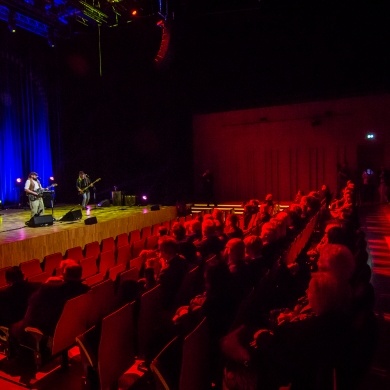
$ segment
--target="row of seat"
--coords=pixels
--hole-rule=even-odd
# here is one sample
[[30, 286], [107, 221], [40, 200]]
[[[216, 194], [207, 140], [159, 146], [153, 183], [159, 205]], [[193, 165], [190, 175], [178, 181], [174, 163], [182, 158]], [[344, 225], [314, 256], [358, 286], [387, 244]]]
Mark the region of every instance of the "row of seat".
[[[123, 233], [119, 234], [115, 237], [107, 237], [100, 242], [96, 241], [85, 244], [84, 249], [80, 246], [73, 247], [66, 250], [64, 255], [60, 252], [53, 253], [45, 256], [42, 261], [36, 258], [20, 263], [19, 265], [26, 278], [30, 281], [35, 282], [43, 282], [49, 277], [54, 275], [62, 260], [67, 259], [73, 259], [83, 264], [83, 278], [85, 279], [97, 273], [100, 273], [99, 264], [103, 263], [103, 267], [108, 268], [104, 264], [108, 261], [110, 267], [119, 263], [125, 263], [129, 260], [138, 256], [143, 249], [156, 249], [158, 238], [157, 234], [159, 228], [163, 225], [170, 229], [171, 224], [177, 221], [176, 219], [162, 223], [145, 227], [140, 230], [135, 230], [128, 233]], [[11, 266], [0, 268], [0, 288], [6, 285], [5, 272]], [[114, 254], [114, 264], [112, 264], [112, 254]], [[109, 258], [109, 260], [104, 259]]]

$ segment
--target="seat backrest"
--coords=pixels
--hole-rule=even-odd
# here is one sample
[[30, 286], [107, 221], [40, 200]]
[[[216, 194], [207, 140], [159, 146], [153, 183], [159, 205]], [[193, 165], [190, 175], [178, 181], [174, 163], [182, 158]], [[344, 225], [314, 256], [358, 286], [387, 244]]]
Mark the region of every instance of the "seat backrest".
[[143, 249], [145, 249], [145, 243], [146, 239], [139, 239], [141, 240], [134, 241], [132, 242], [131, 247], [131, 258], [133, 258], [138, 257]]
[[156, 390], [169, 390], [178, 389], [179, 387], [180, 376], [182, 347], [182, 341], [177, 335], [164, 347], [152, 361], [150, 365], [150, 369], [154, 377], [155, 387]]
[[141, 233], [141, 237], [144, 239], [148, 237], [152, 234], [152, 226], [146, 226], [142, 228]]
[[158, 244], [158, 241], [160, 237], [157, 235], [151, 235], [147, 237], [145, 245], [145, 249], [156, 249]]
[[123, 264], [119, 264], [108, 269], [108, 278], [113, 281], [116, 281], [117, 279], [118, 274], [126, 270], [126, 264], [122, 263]]
[[85, 258], [84, 257], [83, 251], [80, 245], [75, 247], [69, 248], [66, 250], [64, 258], [67, 259], [72, 259], [78, 261], [80, 261]]
[[98, 258], [100, 254], [100, 245], [98, 241], [95, 241], [85, 244], [84, 249], [84, 256], [85, 258], [92, 257]]
[[161, 317], [162, 319], [161, 286], [158, 285], [143, 294], [140, 299], [140, 307], [138, 319], [138, 339], [139, 355], [143, 358], [151, 358], [150, 354], [152, 350], [153, 343], [158, 335], [162, 325]]
[[129, 266], [131, 268], [135, 267], [136, 268], [140, 271], [142, 266], [144, 262], [144, 258], [141, 256], [140, 256], [130, 259]]
[[85, 332], [87, 328], [88, 311], [95, 303], [91, 299], [89, 292], [71, 299], [66, 302], [61, 315], [57, 323], [54, 333], [51, 354], [56, 355], [62, 351], [67, 350], [75, 344], [75, 338], [80, 334]]
[[137, 241], [141, 239], [141, 231], [138, 229], [137, 229], [129, 232], [129, 243], [131, 243], [135, 241]]
[[97, 266], [96, 259], [93, 255], [91, 257], [83, 259], [79, 262], [82, 268], [82, 278], [85, 279], [94, 275], [97, 274], [98, 270]]
[[115, 255], [115, 251], [113, 248], [112, 250], [108, 250], [104, 252], [101, 252], [99, 256], [98, 263], [99, 273], [106, 273], [108, 269], [112, 268], [116, 263]]
[[120, 264], [123, 263], [127, 265], [131, 257], [131, 246], [128, 244], [120, 247], [118, 247], [116, 255], [116, 264]]
[[41, 273], [31, 276], [27, 278], [28, 282], [35, 283], [45, 283], [48, 278], [52, 276], [53, 275], [47, 272], [41, 272]]
[[110, 251], [108, 250], [113, 250], [115, 251], [116, 246], [115, 241], [113, 237], [108, 237], [103, 239], [102, 238], [101, 245], [101, 252]]
[[43, 271], [46, 272], [53, 276], [55, 269], [59, 267], [61, 262], [63, 259], [62, 253], [60, 252], [56, 252], [52, 254], [50, 254], [45, 256], [43, 260]]
[[32, 259], [27, 261], [26, 261], [19, 264], [19, 267], [23, 273], [26, 278], [42, 273], [42, 270], [39, 259]]
[[192, 332], [185, 337], [183, 344], [182, 359], [181, 364], [179, 390], [194, 390], [211, 388], [210, 355], [210, 345], [208, 324], [205, 317]]
[[111, 279], [107, 279], [102, 282], [95, 285], [91, 287], [91, 289], [88, 293], [91, 297], [91, 302], [94, 302], [88, 310], [88, 327], [92, 326], [100, 322], [105, 316], [109, 314], [115, 310], [117, 303], [117, 298], [115, 294], [115, 287], [114, 283]]
[[114, 388], [117, 384], [119, 378], [135, 361], [135, 330], [134, 307], [134, 301], [129, 303], [102, 319], [101, 333], [98, 354], [98, 369], [100, 384], [100, 389], [104, 390]]
[[137, 281], [139, 278], [139, 270], [135, 267], [133, 267], [129, 269], [122, 272], [118, 275], [119, 280], [119, 284], [126, 280], [132, 280]]
[[91, 287], [105, 280], [105, 274], [98, 273], [86, 278], [83, 282], [85, 284]]
[[183, 279], [175, 298], [175, 306], [178, 307], [184, 305], [188, 305], [191, 299], [197, 295], [203, 292], [204, 288], [204, 279], [202, 270], [198, 265], [191, 270], [187, 272]]
[[118, 234], [115, 239], [116, 247], [117, 249], [122, 246], [128, 245], [129, 243], [129, 237], [127, 233], [120, 233], [122, 234]]

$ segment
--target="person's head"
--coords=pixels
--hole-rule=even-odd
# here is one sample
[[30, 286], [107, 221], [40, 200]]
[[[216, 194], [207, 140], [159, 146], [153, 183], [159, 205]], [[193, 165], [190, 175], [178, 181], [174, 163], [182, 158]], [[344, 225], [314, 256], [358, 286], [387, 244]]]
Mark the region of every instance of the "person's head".
[[222, 225], [224, 222], [224, 215], [222, 210], [217, 208], [214, 208], [212, 211], [212, 216], [214, 220], [219, 221]]
[[167, 236], [163, 236], [158, 240], [158, 245], [161, 257], [166, 261], [167, 261], [174, 257], [178, 252], [178, 245], [176, 241], [173, 237]]
[[79, 262], [75, 260], [71, 259], [65, 259], [61, 261], [59, 267], [61, 275], [57, 275], [63, 277], [65, 273], [66, 268], [71, 266], [78, 265], [79, 265]]
[[215, 223], [214, 222], [212, 219], [205, 219], [202, 224], [202, 233], [204, 237], [210, 237], [214, 235], [216, 235]]
[[37, 173], [33, 171], [34, 172], [30, 172], [28, 176], [29, 179], [37, 180], [38, 176], [38, 175]]
[[339, 280], [348, 284], [349, 280], [350, 281], [355, 269], [355, 261], [352, 253], [345, 245], [339, 244], [326, 244], [320, 249], [320, 253], [318, 261], [318, 270], [321, 272], [329, 272]]
[[245, 246], [244, 241], [238, 238], [231, 238], [226, 244], [225, 248], [224, 255], [229, 265], [232, 264], [236, 264], [239, 262], [244, 260], [245, 256]]
[[238, 226], [239, 220], [237, 214], [232, 213], [227, 216], [226, 223], [227, 226], [235, 227]]
[[189, 221], [189, 233], [192, 234], [201, 235], [202, 233], [202, 222], [196, 219], [195, 220]]
[[165, 226], [160, 226], [158, 229], [158, 236], [163, 236], [168, 235], [168, 228]]
[[186, 235], [186, 230], [182, 223], [178, 222], [175, 222], [172, 227], [172, 233], [176, 240], [184, 240]]
[[79, 178], [83, 179], [83, 177], [84, 179], [86, 175], [84, 171], [79, 171]]
[[12, 267], [6, 270], [5, 275], [6, 282], [9, 284], [11, 284], [25, 280], [24, 279], [24, 275], [20, 268], [17, 266], [12, 266]]
[[74, 281], [81, 281], [82, 275], [82, 269], [81, 265], [76, 262], [72, 262], [74, 263], [68, 263], [65, 267], [63, 273], [63, 278], [65, 282]]
[[244, 238], [245, 249], [248, 256], [253, 259], [260, 257], [262, 253], [263, 244], [261, 238], [255, 235], [250, 235]]
[[329, 272], [318, 272], [313, 274], [308, 287], [307, 293], [310, 306], [317, 315], [320, 315], [335, 311], [342, 311], [348, 308], [352, 297], [352, 290], [350, 285], [339, 279]]

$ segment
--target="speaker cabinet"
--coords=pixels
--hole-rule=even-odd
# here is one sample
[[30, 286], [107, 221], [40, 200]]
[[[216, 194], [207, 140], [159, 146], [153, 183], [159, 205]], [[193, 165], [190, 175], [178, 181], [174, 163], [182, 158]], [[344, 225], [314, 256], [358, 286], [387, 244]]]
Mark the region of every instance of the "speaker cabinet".
[[54, 219], [53, 219], [52, 215], [44, 215], [40, 216], [35, 216], [30, 219], [27, 223], [28, 226], [33, 227], [39, 227], [53, 225], [53, 223]]
[[79, 220], [82, 218], [82, 214], [81, 210], [72, 210], [68, 212], [61, 218], [61, 221], [66, 222], [74, 221]]
[[85, 225], [92, 225], [97, 223], [97, 218], [95, 217], [90, 217], [84, 220]]
[[104, 200], [98, 203], [98, 206], [101, 207], [109, 207], [111, 205], [109, 200], [107, 199]]
[[157, 204], [153, 205], [151, 205], [150, 209], [151, 211], [155, 211], [160, 210], [160, 206]]

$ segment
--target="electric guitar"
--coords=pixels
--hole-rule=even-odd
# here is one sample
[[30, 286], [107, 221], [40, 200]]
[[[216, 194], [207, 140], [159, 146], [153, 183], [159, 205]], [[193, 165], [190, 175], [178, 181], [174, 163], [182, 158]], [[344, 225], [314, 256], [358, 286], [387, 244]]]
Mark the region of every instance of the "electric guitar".
[[34, 201], [42, 197], [44, 192], [44, 191], [48, 191], [52, 188], [56, 187], [59, 184], [53, 184], [45, 188], [40, 188], [35, 191], [37, 194], [38, 195], [28, 194], [28, 197], [30, 201]]
[[93, 182], [88, 185], [88, 186], [84, 188], [79, 190], [79, 194], [82, 195], [80, 194], [84, 194], [84, 191], [85, 193], [87, 189], [94, 186], [94, 184], [101, 180], [101, 178], [96, 179], [94, 182]]

